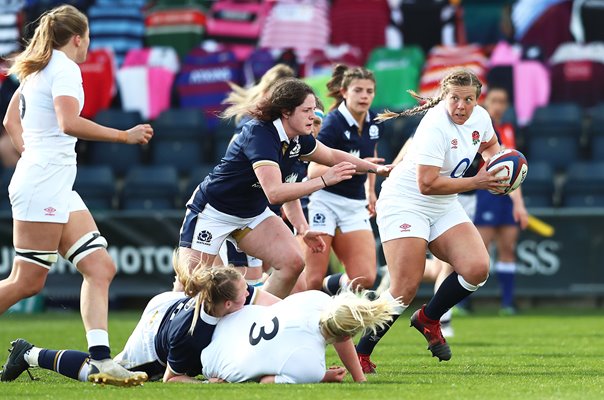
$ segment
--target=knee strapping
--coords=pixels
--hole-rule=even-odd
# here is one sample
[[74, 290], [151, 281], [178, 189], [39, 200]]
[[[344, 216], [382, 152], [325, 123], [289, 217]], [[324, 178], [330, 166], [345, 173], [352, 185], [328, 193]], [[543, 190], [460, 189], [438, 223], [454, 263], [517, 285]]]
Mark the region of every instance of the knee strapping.
[[37, 250], [21, 249], [15, 248], [16, 254], [16, 259], [20, 259], [28, 262], [36, 264], [45, 268], [50, 269], [54, 263], [58, 260], [58, 251], [45, 251]]
[[82, 259], [91, 253], [102, 248], [107, 248], [107, 240], [96, 231], [94, 232], [90, 232], [82, 236], [79, 240], [74, 243], [70, 249], [66, 253], [64, 257], [76, 266]]
[[469, 283], [460, 275], [458, 275], [458, 281], [463, 288], [469, 291], [473, 292], [484, 285], [487, 282], [488, 278], [488, 274], [486, 279], [482, 282], [475, 285]]

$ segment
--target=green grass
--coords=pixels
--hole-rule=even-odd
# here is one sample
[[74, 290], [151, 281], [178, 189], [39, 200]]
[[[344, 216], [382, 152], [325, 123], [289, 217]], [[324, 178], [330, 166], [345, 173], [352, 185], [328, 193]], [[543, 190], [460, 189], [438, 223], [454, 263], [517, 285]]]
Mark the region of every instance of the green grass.
[[[290, 386], [247, 384], [199, 385], [149, 383], [137, 388], [104, 387], [73, 381], [53, 373], [37, 369], [33, 373], [40, 380], [33, 383], [25, 373], [15, 382], [0, 384], [0, 399], [183, 399], [260, 399], [264, 400], [321, 399], [329, 400], [368, 399], [604, 399], [604, 318], [601, 310], [575, 310], [534, 310], [515, 317], [497, 317], [484, 311], [470, 317], [461, 317], [454, 320], [456, 336], [449, 341], [453, 352], [452, 361], [439, 363], [426, 349], [426, 343], [419, 333], [408, 327], [409, 311], [402, 317], [376, 349], [373, 359], [378, 365], [379, 374], [368, 377], [369, 383], [361, 385], [352, 383], [349, 378], [342, 384], [294, 385]], [[38, 345], [53, 348], [86, 349], [83, 328], [78, 315], [74, 313], [47, 313], [32, 316], [6, 315], [0, 318], [0, 348], [8, 348], [10, 339], [23, 337]], [[121, 348], [138, 319], [138, 313], [111, 312], [110, 321], [111, 340], [115, 353]], [[337, 363], [335, 354], [331, 348], [328, 352], [328, 365]], [[0, 352], [3, 363], [8, 352]]]

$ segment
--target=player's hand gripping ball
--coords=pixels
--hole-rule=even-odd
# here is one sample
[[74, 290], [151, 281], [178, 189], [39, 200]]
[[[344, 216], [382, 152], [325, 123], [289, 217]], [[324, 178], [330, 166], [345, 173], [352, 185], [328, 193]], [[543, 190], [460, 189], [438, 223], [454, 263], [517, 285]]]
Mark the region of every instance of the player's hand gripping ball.
[[496, 176], [508, 177], [506, 179], [502, 179], [500, 182], [504, 184], [509, 184], [510, 186], [506, 188], [504, 192], [500, 193], [490, 190], [489, 191], [494, 194], [501, 195], [509, 194], [520, 186], [527, 176], [528, 170], [528, 164], [524, 155], [520, 152], [514, 149], [506, 149], [494, 155], [487, 165], [487, 172], [501, 166], [505, 166], [502, 170], [498, 172]]

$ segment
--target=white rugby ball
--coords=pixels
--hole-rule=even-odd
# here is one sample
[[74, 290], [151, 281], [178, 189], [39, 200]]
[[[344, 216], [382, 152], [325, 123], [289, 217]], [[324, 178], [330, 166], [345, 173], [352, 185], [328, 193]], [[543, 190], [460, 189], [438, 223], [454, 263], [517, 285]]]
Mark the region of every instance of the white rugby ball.
[[499, 182], [511, 185], [502, 193], [496, 192], [490, 189], [489, 192], [499, 195], [505, 195], [511, 193], [519, 187], [525, 179], [528, 173], [528, 164], [525, 156], [517, 150], [513, 149], [506, 149], [493, 156], [486, 168], [489, 171], [498, 167], [503, 166], [504, 168], [498, 172], [496, 176], [507, 177]]

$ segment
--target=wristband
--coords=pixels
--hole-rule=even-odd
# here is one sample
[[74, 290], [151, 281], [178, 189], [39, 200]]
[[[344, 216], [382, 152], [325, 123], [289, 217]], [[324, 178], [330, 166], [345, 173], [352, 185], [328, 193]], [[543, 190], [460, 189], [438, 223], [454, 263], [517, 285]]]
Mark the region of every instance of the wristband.
[[327, 187], [328, 186], [325, 181], [323, 177], [324, 176], [320, 176], [321, 179], [324, 185], [324, 187]]

